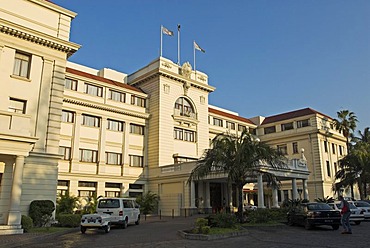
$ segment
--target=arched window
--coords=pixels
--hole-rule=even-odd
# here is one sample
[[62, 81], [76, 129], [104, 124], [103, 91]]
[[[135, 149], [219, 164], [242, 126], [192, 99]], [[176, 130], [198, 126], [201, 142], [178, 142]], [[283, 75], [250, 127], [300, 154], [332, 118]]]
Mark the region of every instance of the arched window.
[[183, 97], [179, 97], [175, 103], [175, 109], [177, 109], [178, 110], [180, 115], [182, 116], [186, 116], [191, 117], [189, 116], [194, 116], [195, 112], [193, 107], [189, 100]]

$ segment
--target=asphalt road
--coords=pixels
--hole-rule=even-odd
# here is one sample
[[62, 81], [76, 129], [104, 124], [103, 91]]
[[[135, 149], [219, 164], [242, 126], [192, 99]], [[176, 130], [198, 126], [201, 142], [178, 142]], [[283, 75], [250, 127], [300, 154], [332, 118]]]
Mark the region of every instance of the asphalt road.
[[[21, 237], [18, 242], [12, 242], [3, 247], [26, 247], [31, 248], [54, 247], [52, 248], [98, 247], [153, 248], [174, 248], [179, 247], [198, 248], [209, 247], [216, 248], [249, 247], [274, 248], [282, 247], [286, 248], [299, 247], [323, 247], [327, 248], [350, 247], [370, 247], [370, 222], [362, 222], [361, 225], [352, 225], [353, 234], [349, 235], [341, 234], [341, 229], [334, 231], [329, 227], [319, 227], [312, 230], [306, 230], [302, 227], [285, 225], [270, 227], [249, 227], [245, 236], [234, 237], [223, 239], [206, 241], [182, 239], [176, 231], [190, 229], [193, 225], [195, 218], [182, 218], [155, 220], [143, 221], [139, 226], [131, 225], [126, 229], [112, 228], [111, 232], [106, 235], [103, 231], [89, 230], [83, 235], [76, 229], [69, 233], [54, 235], [41, 236], [34, 238], [22, 240]], [[2, 242], [0, 237], [0, 248]]]

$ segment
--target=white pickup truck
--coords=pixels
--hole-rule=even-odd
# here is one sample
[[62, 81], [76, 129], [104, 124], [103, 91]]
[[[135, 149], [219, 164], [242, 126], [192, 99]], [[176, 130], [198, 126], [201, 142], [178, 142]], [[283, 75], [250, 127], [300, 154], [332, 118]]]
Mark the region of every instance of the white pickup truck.
[[111, 224], [111, 215], [107, 214], [86, 214], [82, 216], [81, 221], [80, 227], [81, 233], [83, 233], [84, 234], [88, 228], [90, 228], [101, 229], [105, 231], [105, 233], [109, 233], [110, 232]]

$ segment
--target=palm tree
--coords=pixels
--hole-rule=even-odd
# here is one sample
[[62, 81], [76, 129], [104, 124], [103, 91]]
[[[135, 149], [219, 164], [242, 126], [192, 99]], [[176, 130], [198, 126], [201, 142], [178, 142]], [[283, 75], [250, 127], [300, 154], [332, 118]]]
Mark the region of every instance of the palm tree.
[[370, 180], [370, 143], [358, 142], [350, 151], [344, 158], [339, 161], [339, 169], [335, 176], [336, 179], [341, 180], [333, 185], [333, 189], [336, 191], [343, 187], [352, 186], [353, 184], [357, 184], [359, 189], [360, 197], [361, 199], [365, 199], [367, 195], [366, 188], [367, 190], [367, 185]]
[[[189, 177], [188, 182], [206, 177], [211, 174], [224, 173], [227, 175], [229, 183], [234, 183], [239, 190], [238, 198], [239, 202], [238, 211], [240, 220], [242, 220], [243, 209], [242, 190], [244, 185], [248, 182], [248, 178], [254, 178], [259, 173], [261, 173], [260, 168], [262, 164], [268, 164], [275, 168], [282, 167], [286, 159], [276, 150], [264, 143], [253, 137], [248, 131], [244, 131], [239, 138], [231, 134], [218, 134], [212, 141], [212, 148], [205, 151], [202, 158], [198, 161], [196, 166], [192, 171]], [[265, 178], [269, 179], [269, 182], [276, 182], [276, 178], [271, 174], [265, 172]]]
[[356, 142], [361, 142], [370, 143], [370, 132], [369, 127], [366, 127], [363, 132], [363, 134], [359, 129], [358, 134], [361, 136], [359, 137], [355, 137]]
[[354, 131], [357, 125], [358, 120], [356, 115], [348, 110], [342, 110], [337, 112], [338, 119], [334, 119], [333, 122], [334, 126], [338, 131], [343, 133], [343, 134], [346, 139], [347, 150], [347, 154], [349, 153], [350, 145], [350, 139], [351, 135]]

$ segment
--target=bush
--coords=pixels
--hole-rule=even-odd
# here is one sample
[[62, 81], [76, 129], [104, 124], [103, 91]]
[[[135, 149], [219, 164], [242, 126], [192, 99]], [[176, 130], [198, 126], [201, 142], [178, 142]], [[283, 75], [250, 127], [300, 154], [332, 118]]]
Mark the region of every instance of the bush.
[[248, 222], [253, 223], [259, 223], [276, 222], [286, 221], [286, 216], [287, 210], [285, 209], [258, 209], [254, 211], [249, 211], [247, 212], [247, 216]]
[[57, 215], [62, 214], [72, 214], [75, 208], [77, 207], [79, 198], [68, 194], [65, 195], [59, 195], [58, 199], [57, 200], [56, 213]]
[[237, 224], [237, 218], [235, 215], [228, 213], [219, 213], [208, 217], [209, 225], [210, 226], [214, 227], [227, 228], [235, 228]]
[[64, 227], [77, 227], [80, 225], [81, 219], [81, 215], [77, 214], [59, 214], [58, 219], [59, 226]]
[[29, 230], [33, 228], [33, 222], [32, 218], [28, 216], [22, 215], [21, 218], [21, 223], [22, 227], [24, 230], [24, 232], [29, 232]]
[[207, 226], [208, 222], [208, 220], [204, 218], [197, 218], [196, 221], [195, 226], [196, 226], [192, 231], [193, 233], [198, 234], [208, 234], [210, 231], [210, 226]]
[[35, 227], [39, 227], [47, 225], [50, 221], [52, 216], [52, 214], [55, 209], [54, 203], [50, 200], [36, 200], [31, 202], [29, 211], [29, 215], [32, 219]]

